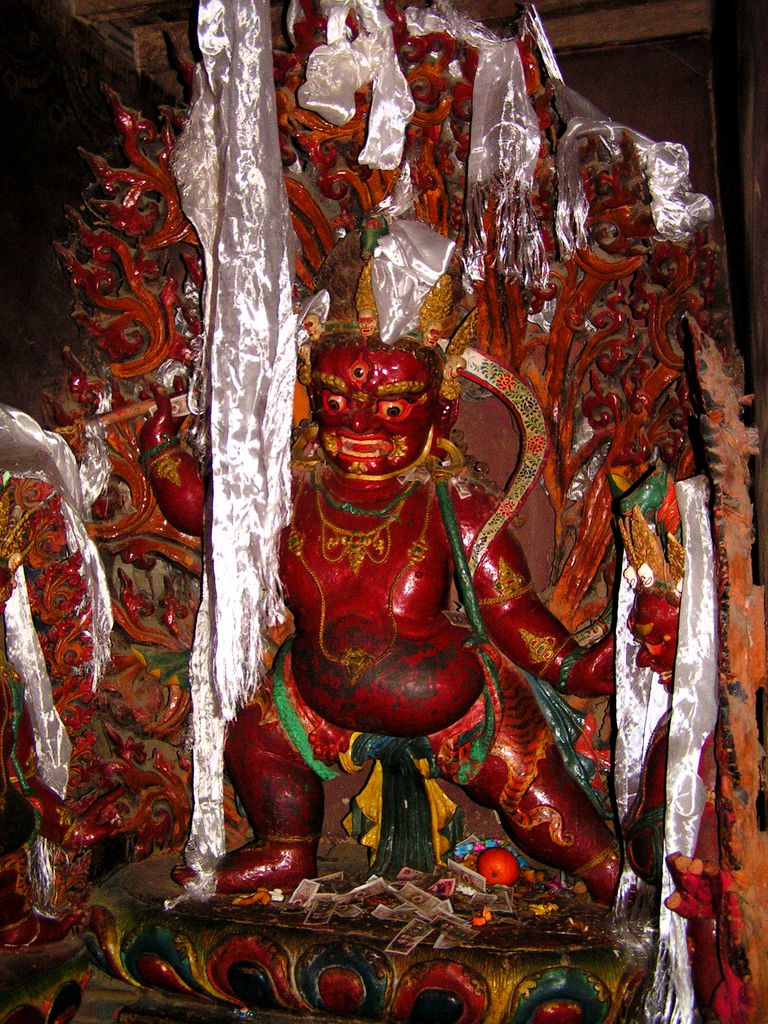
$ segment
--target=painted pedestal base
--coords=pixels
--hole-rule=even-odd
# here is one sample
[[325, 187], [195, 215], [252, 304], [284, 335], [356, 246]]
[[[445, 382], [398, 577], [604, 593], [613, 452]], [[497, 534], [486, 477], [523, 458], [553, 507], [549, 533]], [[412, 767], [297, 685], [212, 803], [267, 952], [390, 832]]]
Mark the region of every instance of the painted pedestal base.
[[3, 952], [0, 956], [0, 1024], [66, 1024], [75, 1017], [82, 1001], [82, 994], [91, 972], [87, 952], [81, 941], [74, 937], [58, 943], [23, 952]]
[[[559, 902], [565, 907], [533, 927], [528, 913], [486, 926], [471, 944], [437, 949], [423, 942], [405, 956], [385, 951], [403, 923], [379, 920], [365, 913], [354, 919], [307, 927], [299, 916], [273, 906], [239, 906], [223, 896], [204, 904], [188, 900], [166, 912], [162, 901], [179, 892], [168, 879], [171, 861], [161, 858], [127, 867], [111, 877], [94, 895], [90, 934], [86, 938], [93, 958], [106, 972], [147, 989], [173, 996], [161, 1001], [167, 1016], [150, 993], [124, 1009], [119, 1019], [126, 1024], [154, 1021], [214, 1022], [252, 1013], [260, 1019], [293, 1019], [369, 1020], [425, 1024], [618, 1024], [626, 1020], [645, 968], [632, 953], [622, 949], [598, 909], [569, 894], [548, 895], [538, 902], [551, 907]], [[230, 1011], [218, 1018], [214, 1004]]]

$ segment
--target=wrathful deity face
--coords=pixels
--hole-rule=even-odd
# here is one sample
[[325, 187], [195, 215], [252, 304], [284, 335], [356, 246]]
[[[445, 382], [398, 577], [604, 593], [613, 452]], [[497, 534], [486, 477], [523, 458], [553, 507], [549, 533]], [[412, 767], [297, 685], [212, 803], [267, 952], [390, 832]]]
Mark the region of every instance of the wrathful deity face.
[[674, 668], [677, 643], [679, 604], [672, 594], [667, 595], [656, 590], [649, 590], [638, 588], [629, 621], [630, 628], [640, 647], [637, 657], [638, 667], [649, 668], [661, 675], [663, 680], [670, 678]]
[[443, 335], [442, 324], [438, 322], [431, 322], [425, 326], [423, 333], [423, 344], [431, 348], [436, 347]]
[[322, 334], [323, 329], [323, 325], [319, 317], [315, 314], [310, 314], [304, 319], [303, 326], [307, 333], [307, 335], [311, 341], [317, 341]]
[[430, 352], [367, 343], [363, 338], [352, 336], [350, 340], [324, 345], [313, 353], [311, 391], [315, 420], [319, 428], [319, 441], [331, 466], [346, 476], [364, 478], [386, 478], [403, 472], [428, 453], [431, 443], [439, 383], [439, 365]]
[[366, 338], [372, 337], [378, 330], [378, 318], [375, 310], [361, 309], [358, 314], [358, 325], [361, 335]]

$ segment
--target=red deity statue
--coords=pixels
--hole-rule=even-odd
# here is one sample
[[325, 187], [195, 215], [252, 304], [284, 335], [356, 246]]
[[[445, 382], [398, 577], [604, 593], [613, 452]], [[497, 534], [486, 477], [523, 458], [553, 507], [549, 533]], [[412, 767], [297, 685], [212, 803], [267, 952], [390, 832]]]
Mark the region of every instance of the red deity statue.
[[[590, 800], [568, 772], [522, 669], [568, 694], [607, 694], [612, 686], [612, 638], [584, 652], [536, 595], [522, 548], [509, 527], [498, 532], [472, 575], [466, 561], [478, 534], [498, 505], [498, 497], [455, 458], [446, 467], [447, 436], [458, 411], [456, 380], [446, 372], [442, 351], [411, 336], [386, 346], [367, 323], [334, 331], [329, 323], [321, 337], [302, 347], [300, 378], [308, 387], [314, 424], [294, 458], [292, 519], [281, 540], [280, 568], [286, 602], [294, 617], [295, 633], [276, 659], [270, 683], [230, 726], [225, 751], [226, 766], [253, 831], [255, 841], [224, 856], [217, 873], [218, 892], [250, 891], [259, 886], [289, 886], [316, 874], [316, 854], [323, 818], [323, 780], [373, 759], [382, 770], [373, 792], [352, 808], [361, 829], [376, 832], [374, 869], [387, 875], [403, 863], [429, 868], [452, 843], [450, 816], [426, 805], [423, 793], [440, 776], [461, 785], [475, 802], [497, 810], [508, 834], [525, 854], [582, 878], [595, 899], [607, 904], [614, 891], [619, 865], [616, 841]], [[454, 576], [468, 616], [466, 623], [449, 614]], [[433, 846], [425, 856], [414, 836], [422, 822]], [[402, 787], [423, 796], [399, 799]], [[176, 869], [177, 881], [189, 877], [188, 869]]]

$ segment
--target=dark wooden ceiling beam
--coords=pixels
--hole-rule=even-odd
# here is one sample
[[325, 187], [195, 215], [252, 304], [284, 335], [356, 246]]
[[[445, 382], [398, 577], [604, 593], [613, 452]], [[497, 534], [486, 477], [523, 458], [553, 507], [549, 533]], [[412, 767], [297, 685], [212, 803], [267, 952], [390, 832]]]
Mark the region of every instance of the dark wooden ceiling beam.
[[[542, 0], [536, 5], [552, 45], [557, 50], [594, 48], [599, 46], [637, 43], [662, 38], [709, 34], [712, 26], [712, 0]], [[494, 28], [503, 28], [514, 16], [516, 5], [492, 0], [461, 0], [457, 5], [468, 14]]]
[[189, 0], [72, 0], [72, 12], [75, 18], [90, 23], [109, 21], [127, 21], [136, 25], [146, 25], [172, 21], [187, 20], [192, 5]]
[[[638, 43], [658, 39], [707, 34], [711, 32], [713, 0], [539, 0], [537, 7], [553, 47], [560, 52], [610, 45]], [[102, 33], [111, 25], [132, 37], [137, 70], [153, 78], [164, 78], [168, 72], [164, 31], [180, 39], [186, 35], [191, 6], [189, 0], [71, 0], [75, 18], [100, 26]], [[512, 22], [519, 8], [515, 0], [455, 0], [457, 7], [471, 17], [499, 29]], [[281, 9], [279, 4], [274, 4], [274, 12], [277, 29]]]

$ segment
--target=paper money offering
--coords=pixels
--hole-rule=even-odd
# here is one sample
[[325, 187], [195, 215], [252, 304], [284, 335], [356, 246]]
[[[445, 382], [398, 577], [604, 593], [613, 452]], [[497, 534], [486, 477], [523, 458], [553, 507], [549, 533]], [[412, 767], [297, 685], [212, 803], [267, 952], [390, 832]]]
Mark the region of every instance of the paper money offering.
[[308, 912], [304, 920], [304, 924], [313, 924], [315, 925], [328, 923], [333, 916], [337, 907], [338, 897], [334, 894], [317, 894], [311, 902]]
[[288, 901], [288, 906], [294, 909], [301, 909], [309, 906], [319, 891], [321, 886], [320, 880], [315, 879], [303, 879], [295, 889]]
[[407, 955], [422, 941], [431, 933], [433, 929], [430, 923], [414, 918], [399, 931], [386, 948], [385, 952], [402, 955]]
[[447, 866], [457, 877], [459, 884], [467, 884], [477, 891], [486, 892], [486, 880], [483, 875], [451, 859], [447, 859]]

